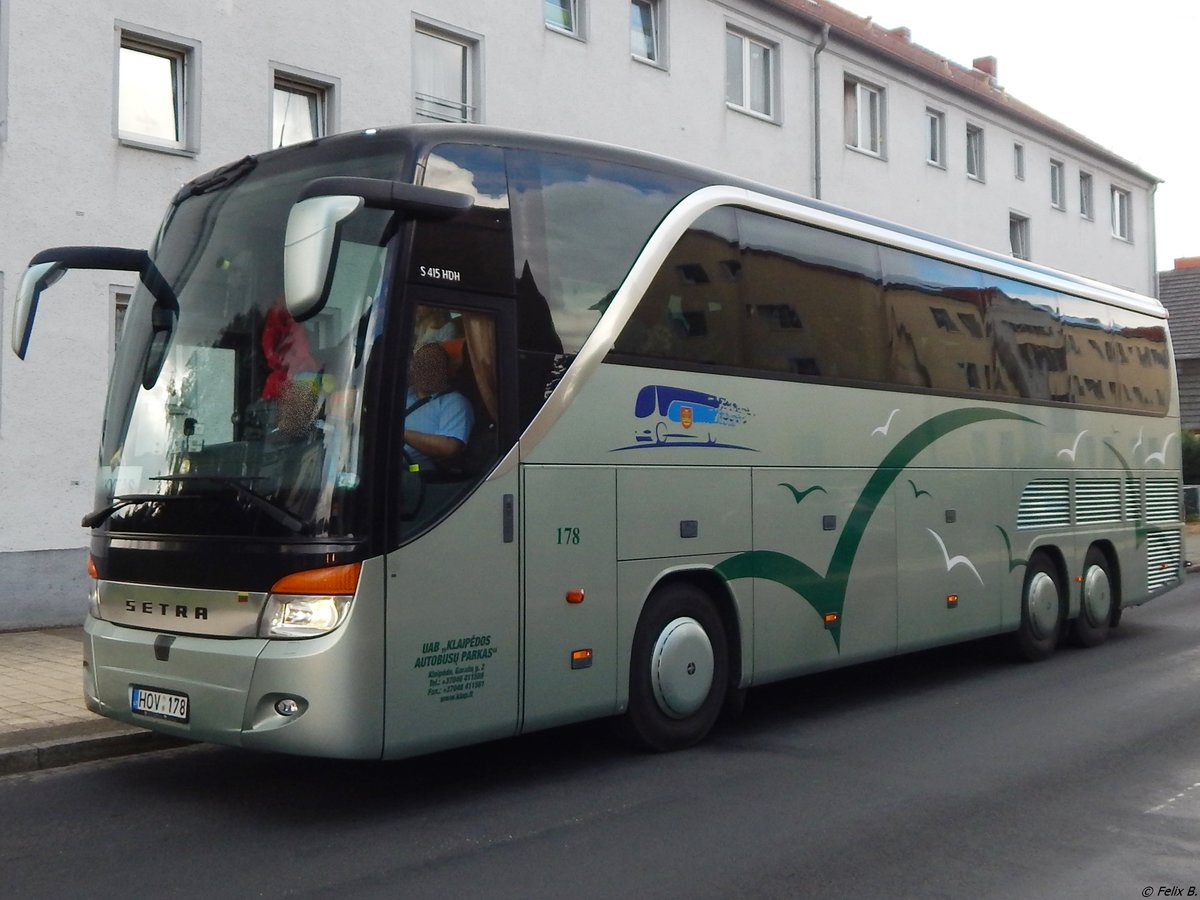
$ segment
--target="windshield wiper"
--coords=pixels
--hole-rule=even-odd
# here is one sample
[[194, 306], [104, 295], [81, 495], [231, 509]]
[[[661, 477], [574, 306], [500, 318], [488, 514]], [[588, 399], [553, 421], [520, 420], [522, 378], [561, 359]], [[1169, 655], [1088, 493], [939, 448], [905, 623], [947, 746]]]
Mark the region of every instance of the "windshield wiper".
[[[303, 534], [307, 529], [306, 523], [278, 504], [252, 490], [241, 482], [248, 480], [254, 480], [262, 476], [246, 476], [240, 477], [199, 474], [181, 474], [151, 477], [152, 481], [182, 482], [193, 481], [206, 481], [231, 489], [241, 498], [247, 501], [253, 506], [263, 512], [273, 521], [295, 534]], [[191, 495], [168, 495], [182, 497]]]
[[101, 524], [118, 511], [125, 507], [142, 503], [155, 502], [190, 501], [204, 499], [199, 495], [128, 494], [114, 497], [114, 503], [107, 507], [91, 512], [83, 517], [81, 525], [87, 528], [93, 528]]
[[218, 169], [208, 175], [195, 180], [183, 186], [172, 201], [173, 206], [177, 206], [188, 198], [231, 185], [255, 169], [258, 162], [257, 156], [249, 155]]

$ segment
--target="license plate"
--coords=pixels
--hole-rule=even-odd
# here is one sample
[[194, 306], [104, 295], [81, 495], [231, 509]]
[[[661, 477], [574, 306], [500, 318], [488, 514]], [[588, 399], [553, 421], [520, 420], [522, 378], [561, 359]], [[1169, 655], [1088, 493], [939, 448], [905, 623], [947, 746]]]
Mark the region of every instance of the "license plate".
[[184, 723], [189, 722], [190, 712], [189, 697], [185, 694], [149, 688], [133, 685], [131, 689], [131, 711], [136, 714]]

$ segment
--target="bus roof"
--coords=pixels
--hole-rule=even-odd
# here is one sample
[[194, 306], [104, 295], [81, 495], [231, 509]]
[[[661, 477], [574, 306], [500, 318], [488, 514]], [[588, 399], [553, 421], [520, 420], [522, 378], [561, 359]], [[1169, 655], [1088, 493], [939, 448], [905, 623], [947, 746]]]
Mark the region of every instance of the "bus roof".
[[[705, 185], [729, 185], [772, 197], [821, 214], [822, 223], [828, 226], [832, 216], [847, 233], [861, 234], [855, 225], [869, 228], [872, 240], [880, 240], [879, 230], [930, 245], [927, 252], [947, 251], [954, 261], [1068, 292], [1080, 294], [1161, 318], [1167, 318], [1167, 311], [1155, 298], [1079, 275], [1006, 255], [824, 201], [776, 188], [754, 180], [714, 170], [657, 154], [599, 141], [482, 125], [424, 123], [348, 132], [261, 154], [257, 160], [284, 163], [293, 155], [304, 155], [318, 149], [352, 158], [354, 148], [377, 142], [391, 143], [408, 151], [410, 164], [419, 169], [430, 150], [443, 143], [461, 143], [532, 149], [574, 156], [583, 156], [688, 178]], [[196, 179], [193, 184], [213, 178], [213, 172]]]

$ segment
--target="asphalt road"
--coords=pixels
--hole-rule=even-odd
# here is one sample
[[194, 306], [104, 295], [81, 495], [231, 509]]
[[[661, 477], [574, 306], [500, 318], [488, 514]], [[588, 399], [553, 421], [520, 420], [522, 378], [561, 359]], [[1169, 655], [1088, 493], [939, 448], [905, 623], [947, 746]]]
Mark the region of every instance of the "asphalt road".
[[995, 642], [982, 642], [780, 684], [752, 692], [745, 716], [693, 751], [664, 756], [631, 753], [599, 723], [404, 762], [364, 764], [272, 757], [202, 746], [0, 779], [0, 896], [17, 897], [273, 897], [552, 898], [635, 897], [1127, 898], [1200, 895], [1200, 577], [1126, 616], [1104, 646], [1089, 650], [1067, 648], [1036, 666], [1011, 662]]

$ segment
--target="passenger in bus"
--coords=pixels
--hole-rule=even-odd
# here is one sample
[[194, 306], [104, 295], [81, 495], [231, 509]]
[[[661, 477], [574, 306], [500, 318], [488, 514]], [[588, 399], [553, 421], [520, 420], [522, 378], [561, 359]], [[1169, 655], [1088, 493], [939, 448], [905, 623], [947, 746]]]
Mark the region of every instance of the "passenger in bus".
[[405, 450], [411, 461], [419, 466], [433, 468], [453, 461], [464, 449], [474, 423], [474, 412], [468, 399], [450, 387], [451, 367], [450, 355], [440, 343], [427, 343], [414, 351], [410, 366], [405, 415]]

